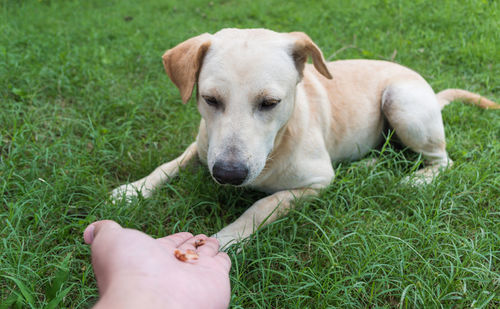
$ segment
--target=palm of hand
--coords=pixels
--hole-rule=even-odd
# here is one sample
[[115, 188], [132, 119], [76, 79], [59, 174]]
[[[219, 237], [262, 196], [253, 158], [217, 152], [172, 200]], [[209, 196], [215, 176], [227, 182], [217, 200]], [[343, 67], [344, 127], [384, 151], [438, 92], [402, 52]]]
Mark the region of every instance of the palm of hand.
[[[218, 252], [218, 241], [203, 235], [198, 235], [194, 237], [189, 233], [180, 233], [157, 239], [135, 230], [121, 228], [117, 223], [108, 223], [100, 226], [96, 224], [95, 231], [85, 231], [84, 235], [86, 242], [92, 244], [92, 261], [101, 295], [110, 289], [122, 288], [120, 286], [126, 285], [127, 290], [143, 291], [164, 297], [166, 302], [185, 308], [227, 308], [230, 297], [230, 287], [228, 274], [231, 263], [228, 256], [224, 253]], [[183, 252], [189, 249], [193, 250], [200, 256], [197, 260], [182, 262], [173, 255], [176, 248]], [[196, 248], [194, 243], [201, 238], [205, 245]]]

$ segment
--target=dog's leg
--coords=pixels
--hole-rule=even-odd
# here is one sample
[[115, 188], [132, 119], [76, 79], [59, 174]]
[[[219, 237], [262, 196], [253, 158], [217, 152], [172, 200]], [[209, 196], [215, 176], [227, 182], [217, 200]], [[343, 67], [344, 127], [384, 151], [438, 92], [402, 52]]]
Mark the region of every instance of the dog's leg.
[[423, 81], [408, 81], [406, 82], [399, 82], [391, 85], [386, 88], [383, 94], [382, 101], [382, 109], [390, 124], [394, 129], [396, 134], [401, 141], [403, 143], [414, 151], [423, 155], [426, 166], [415, 173], [413, 183], [420, 184], [430, 183], [441, 170], [452, 165], [452, 161], [447, 155], [446, 148], [444, 128], [441, 115], [441, 108], [431, 87]]
[[295, 189], [287, 191], [279, 191], [256, 202], [235, 221], [221, 230], [216, 234], [212, 236], [217, 238], [222, 248], [226, 247], [233, 242], [237, 242], [247, 237], [259, 228], [264, 226], [274, 221], [282, 215], [288, 212], [292, 205], [294, 199], [309, 195], [316, 195], [321, 188], [325, 187], [324, 184], [312, 187], [300, 189]]
[[187, 165], [197, 154], [197, 147], [196, 142], [190, 145], [181, 156], [156, 168], [151, 174], [139, 180], [129, 184], [125, 184], [115, 189], [111, 193], [111, 195], [114, 200], [118, 200], [124, 198], [129, 198], [133, 196], [137, 196], [139, 193], [144, 197], [148, 197], [152, 195], [153, 190], [170, 179], [178, 174], [179, 169]]

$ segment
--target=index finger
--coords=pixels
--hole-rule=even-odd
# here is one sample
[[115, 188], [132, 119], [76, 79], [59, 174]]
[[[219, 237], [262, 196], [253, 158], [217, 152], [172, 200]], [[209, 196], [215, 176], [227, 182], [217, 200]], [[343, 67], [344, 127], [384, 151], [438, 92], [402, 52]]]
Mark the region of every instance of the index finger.
[[193, 236], [192, 234], [188, 232], [181, 232], [174, 234], [164, 237], [157, 239], [163, 242], [165, 242], [174, 247], [178, 247], [185, 242], [190, 239], [194, 237]]

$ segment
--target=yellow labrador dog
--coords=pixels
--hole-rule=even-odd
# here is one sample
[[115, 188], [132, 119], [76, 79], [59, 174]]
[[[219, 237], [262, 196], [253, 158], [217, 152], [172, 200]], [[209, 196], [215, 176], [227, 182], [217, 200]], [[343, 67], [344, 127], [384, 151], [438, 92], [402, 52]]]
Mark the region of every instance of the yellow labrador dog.
[[[453, 89], [444, 90], [436, 95], [430, 85], [417, 73], [403, 66], [385, 61], [363, 60], [349, 60], [326, 63], [321, 51], [307, 35], [301, 32], [279, 33], [262, 29], [224, 29], [214, 34], [203, 34], [188, 40], [167, 51], [162, 57], [166, 72], [178, 89], [184, 103], [188, 102], [197, 84], [196, 101], [202, 117], [197, 138], [181, 156], [156, 168], [151, 174], [135, 182], [118, 187], [111, 193], [115, 199], [137, 195], [150, 196], [153, 190], [176, 175], [177, 171], [197, 156], [206, 165], [217, 183], [251, 187], [271, 194], [256, 202], [237, 220], [221, 230], [215, 236], [223, 246], [249, 236], [258, 227], [268, 224], [287, 211], [295, 197], [314, 194], [331, 183], [334, 177], [333, 161], [359, 159], [384, 140], [384, 130], [392, 128], [401, 142], [425, 158], [426, 167], [416, 172], [415, 181], [428, 183], [443, 169], [452, 163], [446, 151], [441, 109], [452, 100], [461, 99], [485, 108], [500, 108], [497, 104], [478, 95], [463, 90]], [[312, 57], [312, 65], [305, 62]]]

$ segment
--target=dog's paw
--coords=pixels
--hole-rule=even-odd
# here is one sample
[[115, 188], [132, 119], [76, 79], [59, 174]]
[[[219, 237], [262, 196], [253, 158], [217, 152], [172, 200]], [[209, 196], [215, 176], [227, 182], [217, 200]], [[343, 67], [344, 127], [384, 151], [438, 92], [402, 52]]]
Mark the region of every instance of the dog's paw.
[[219, 247], [221, 251], [227, 251], [232, 245], [240, 243], [232, 236], [226, 235], [221, 235], [215, 234], [210, 237], [212, 237], [217, 239], [219, 243]]
[[433, 177], [425, 177], [424, 175], [420, 175], [416, 174], [416, 175], [407, 176], [402, 179], [401, 179], [400, 183], [403, 185], [413, 187], [421, 187], [425, 186], [429, 184], [433, 181]]
[[113, 203], [115, 203], [121, 201], [125, 201], [129, 202], [141, 195], [144, 197], [147, 197], [144, 191], [133, 184], [125, 184], [123, 185], [118, 187], [111, 191], [110, 196], [111, 199]]

